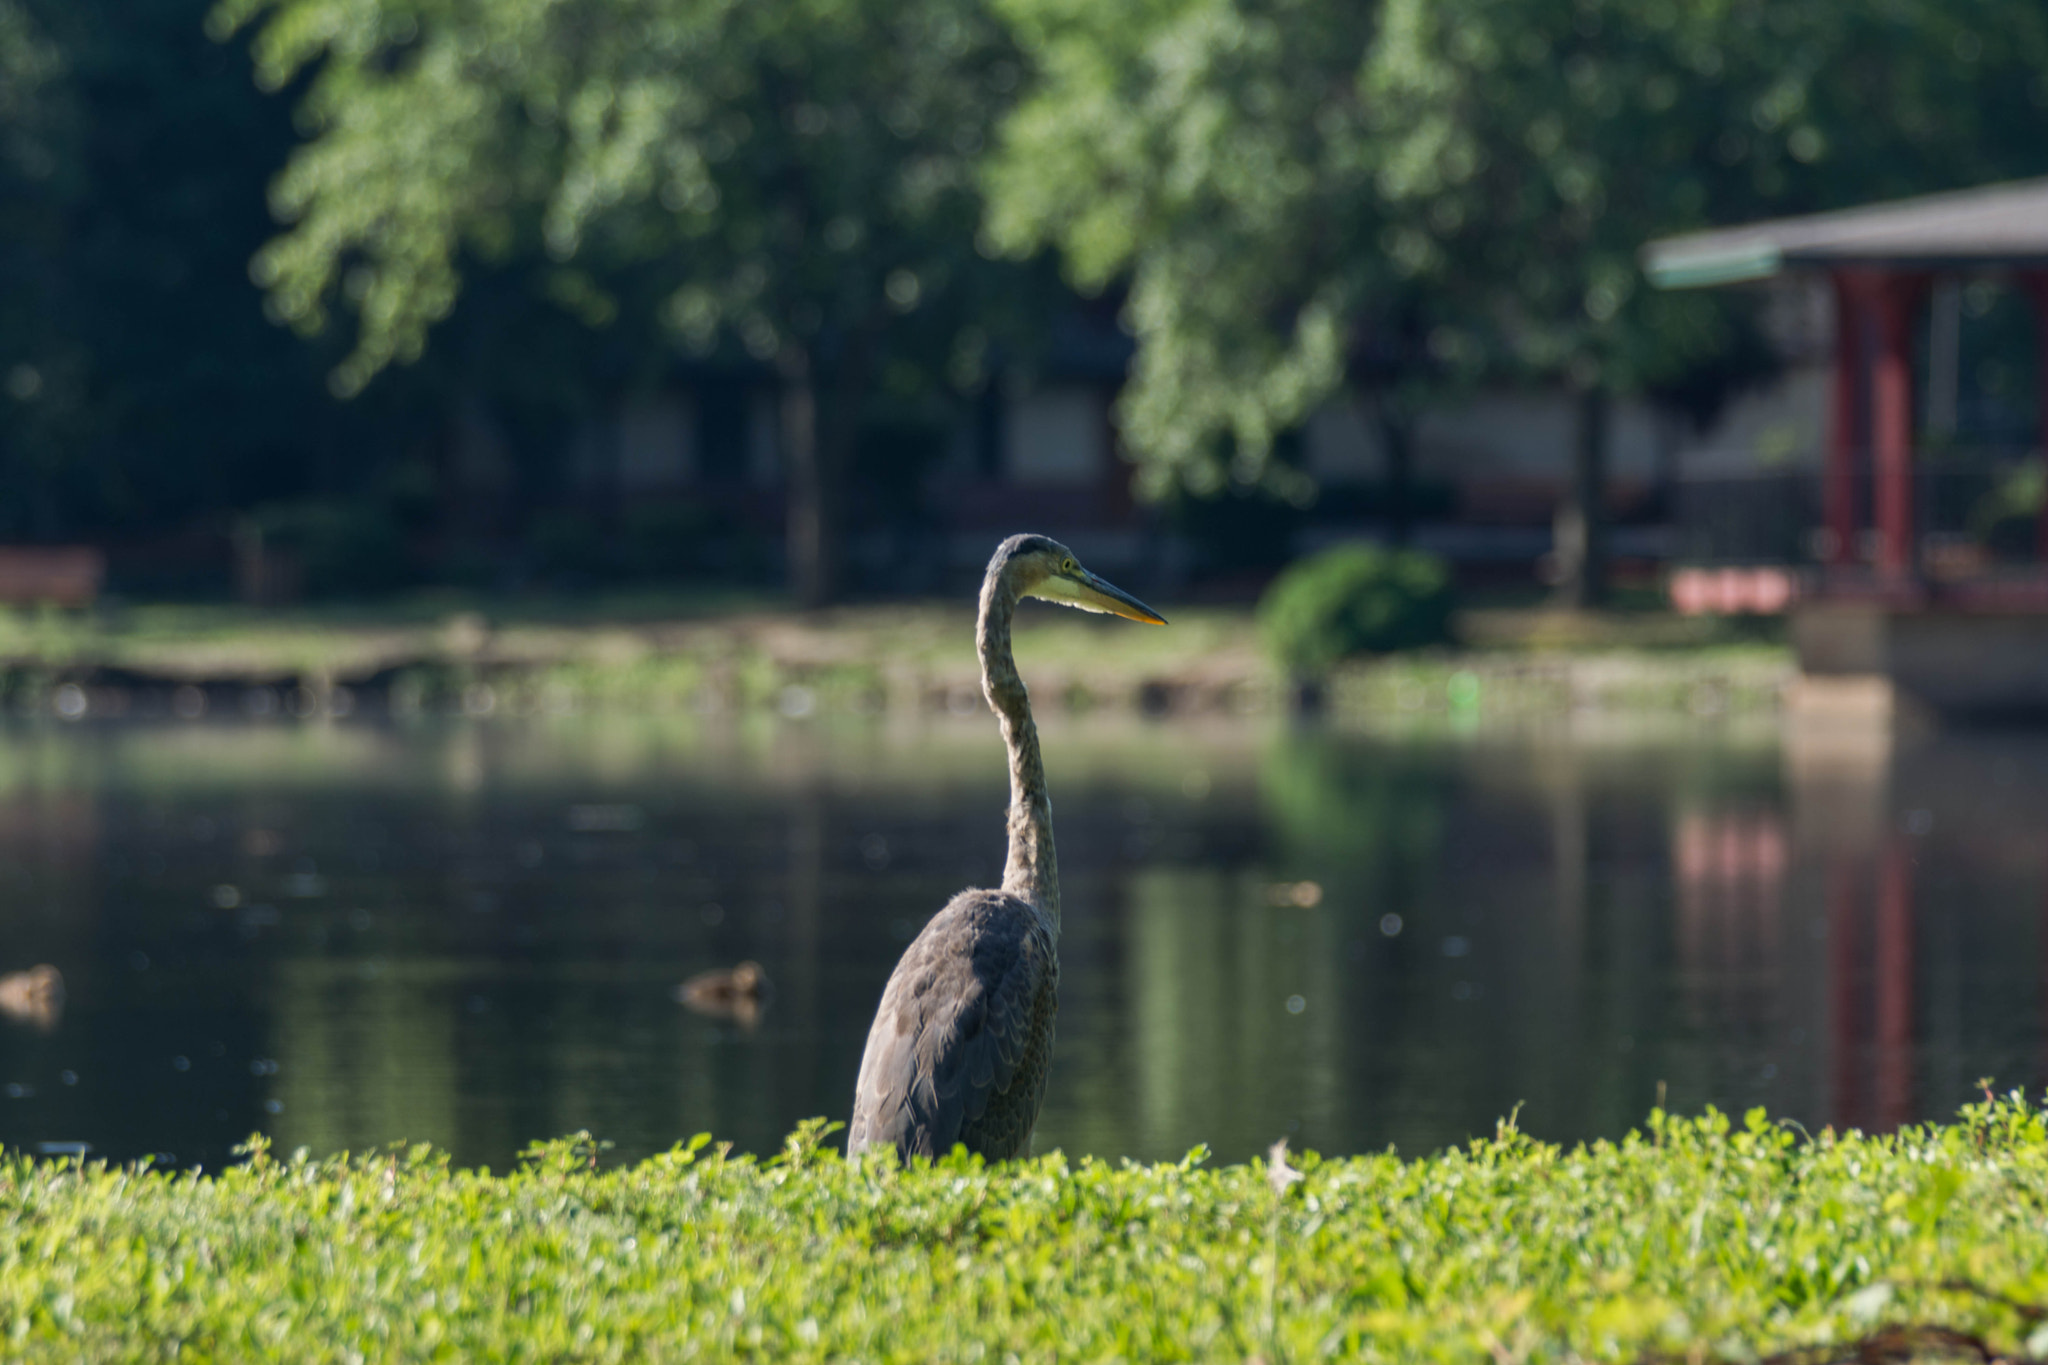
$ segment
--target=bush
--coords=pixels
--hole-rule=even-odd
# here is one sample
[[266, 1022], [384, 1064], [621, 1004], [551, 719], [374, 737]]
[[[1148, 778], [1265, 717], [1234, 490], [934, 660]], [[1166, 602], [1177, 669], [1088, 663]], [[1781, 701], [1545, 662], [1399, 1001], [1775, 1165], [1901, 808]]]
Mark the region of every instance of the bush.
[[1333, 548], [1291, 565], [1271, 586], [1259, 605], [1259, 624], [1269, 650], [1281, 665], [1298, 676], [1313, 677], [1326, 673], [1337, 661], [1361, 654], [1389, 652], [1449, 641], [1453, 593], [1448, 566], [1437, 556], [1356, 544]]
[[403, 532], [387, 507], [370, 499], [317, 497], [262, 506], [253, 512], [245, 525], [265, 549], [293, 556], [303, 576], [303, 591], [307, 597], [328, 598], [374, 595], [404, 586], [412, 579]]
[[[1828, 1129], [1806, 1140], [1764, 1118], [1653, 1116], [1644, 1131], [1567, 1150], [1513, 1130], [1421, 1159], [1292, 1157], [1303, 1180], [1268, 1165], [1138, 1164], [1049, 1155], [993, 1168], [957, 1156], [913, 1169], [836, 1158], [813, 1122], [766, 1162], [700, 1139], [624, 1168], [586, 1135], [533, 1146], [511, 1174], [458, 1170], [430, 1148], [278, 1159], [252, 1140], [249, 1162], [212, 1175], [0, 1157], [0, 1328], [8, 1361], [809, 1361], [1360, 1360], [1375, 1362], [1733, 1361], [2021, 1358], [2048, 1351], [2038, 1309], [2048, 1282], [2048, 1133], [2040, 1110], [2016, 1095], [1970, 1107], [1957, 1122], [1871, 1136]], [[1929, 1324], [1982, 1338], [1986, 1357], [1964, 1354], [1953, 1337], [1863, 1338], [1885, 1324]]]
[[526, 539], [537, 573], [550, 580], [568, 580], [576, 586], [587, 586], [590, 582], [612, 576], [616, 571], [614, 545], [596, 519], [584, 511], [573, 509], [548, 509], [535, 513], [528, 525]]
[[708, 552], [729, 533], [707, 507], [692, 503], [636, 501], [625, 509], [619, 531], [621, 556], [627, 569], [634, 577], [653, 579], [686, 578], [706, 571]]

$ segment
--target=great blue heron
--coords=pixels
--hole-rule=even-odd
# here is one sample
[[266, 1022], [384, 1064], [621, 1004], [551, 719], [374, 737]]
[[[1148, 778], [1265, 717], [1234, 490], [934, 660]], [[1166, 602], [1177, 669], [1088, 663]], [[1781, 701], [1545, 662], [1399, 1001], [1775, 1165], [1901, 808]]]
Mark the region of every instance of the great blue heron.
[[944, 1155], [957, 1143], [994, 1161], [1026, 1151], [1043, 1099], [1057, 1005], [1060, 895], [1049, 798], [1027, 690], [1016, 670], [1011, 650], [1011, 621], [1018, 600], [1027, 596], [1156, 624], [1166, 623], [1155, 611], [1081, 567], [1071, 550], [1041, 535], [1019, 535], [998, 546], [982, 584], [977, 632], [983, 690], [1001, 725], [1009, 756], [1008, 853], [1000, 890], [965, 890], [954, 897], [908, 946], [886, 985], [862, 1058], [848, 1142], [850, 1157], [872, 1147], [894, 1147], [900, 1157]]

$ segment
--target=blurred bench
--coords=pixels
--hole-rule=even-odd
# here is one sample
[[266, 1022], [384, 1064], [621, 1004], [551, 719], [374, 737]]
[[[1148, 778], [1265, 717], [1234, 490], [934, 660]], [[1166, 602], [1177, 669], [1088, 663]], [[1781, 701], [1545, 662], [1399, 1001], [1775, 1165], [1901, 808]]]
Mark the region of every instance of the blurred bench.
[[94, 547], [48, 547], [0, 546], [0, 604], [52, 604], [67, 607], [83, 607], [95, 601], [105, 578], [105, 556]]

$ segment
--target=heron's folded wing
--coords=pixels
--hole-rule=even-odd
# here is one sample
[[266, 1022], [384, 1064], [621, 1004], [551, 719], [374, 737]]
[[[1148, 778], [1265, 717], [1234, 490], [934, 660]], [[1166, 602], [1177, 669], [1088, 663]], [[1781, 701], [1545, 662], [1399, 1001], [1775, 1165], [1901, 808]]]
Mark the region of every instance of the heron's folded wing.
[[960, 1139], [964, 1127], [985, 1113], [990, 1099], [1012, 1084], [1033, 1032], [1035, 1011], [1051, 965], [1049, 945], [1025, 915], [941, 915], [906, 953], [888, 985], [867, 1044], [850, 1141], [852, 1149], [887, 1143], [906, 1155], [943, 1155]]

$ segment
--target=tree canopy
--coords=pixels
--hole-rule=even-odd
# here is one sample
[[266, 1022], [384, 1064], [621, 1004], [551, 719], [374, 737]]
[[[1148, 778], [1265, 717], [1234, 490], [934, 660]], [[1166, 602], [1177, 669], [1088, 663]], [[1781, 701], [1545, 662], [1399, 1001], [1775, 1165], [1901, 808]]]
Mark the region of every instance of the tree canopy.
[[0, 474], [24, 490], [44, 487], [61, 463], [68, 410], [59, 395], [76, 374], [75, 342], [43, 320], [60, 316], [53, 264], [62, 247], [65, 202], [64, 163], [70, 131], [61, 53], [19, 0], [0, 0], [0, 410], [13, 437], [0, 448]]
[[833, 589], [839, 487], [863, 405], [885, 365], [910, 365], [968, 386], [980, 381], [989, 318], [1020, 273], [977, 252], [976, 160], [1022, 74], [1001, 28], [978, 6], [953, 0], [799, 0], [770, 6], [726, 0], [680, 5], [652, 0], [505, 0], [460, 4], [407, 0], [366, 7], [343, 0], [226, 0], [213, 14], [218, 33], [254, 24], [259, 78], [273, 89], [309, 72], [303, 109], [312, 133], [277, 182], [273, 202], [290, 227], [258, 256], [255, 271], [277, 313], [307, 333], [321, 331], [337, 298], [353, 312], [354, 346], [333, 373], [337, 392], [354, 393], [387, 365], [419, 356], [432, 327], [452, 311], [469, 265], [544, 260], [544, 289], [561, 306], [597, 328], [649, 300], [653, 323], [687, 355], [741, 354], [775, 365], [786, 381], [782, 425], [792, 490], [792, 572], [801, 597], [820, 600]]
[[[2048, 169], [2048, 19], [2025, 0], [1907, 1], [1879, 8], [1815, 0], [1456, 0], [1387, 0], [1365, 7], [1300, 0], [1167, 0], [1110, 8], [1064, 0], [1002, 0], [1041, 77], [1008, 124], [990, 175], [995, 233], [1013, 251], [1057, 245], [1083, 289], [1129, 279], [1127, 316], [1141, 347], [1123, 410], [1126, 434], [1154, 477], [1204, 488], [1274, 477], [1273, 439], [1325, 401], [1362, 359], [1456, 383], [1481, 376], [1535, 376], [1626, 390], [1682, 386], [1725, 357], [1742, 324], [1741, 301], [1714, 295], [1656, 295], [1643, 286], [1635, 257], [1645, 239], [1711, 222], [1810, 210]], [[1399, 345], [1405, 326], [1423, 345]]]
[[321, 472], [398, 441], [404, 430], [390, 409], [334, 412], [321, 388], [321, 353], [280, 343], [247, 276], [249, 258], [272, 229], [263, 188], [294, 142], [289, 107], [253, 89], [241, 55], [204, 35], [202, 0], [7, 0], [0, 4], [0, 469], [10, 493], [0, 500], [0, 536], [126, 536], [223, 516], [224, 507], [298, 492]]
[[[1266, 488], [1304, 500], [1310, 485], [1275, 452], [1285, 434], [1347, 382], [1378, 395], [1391, 451], [1419, 403], [1485, 380], [1563, 384], [1591, 396], [1641, 390], [1702, 412], [1748, 372], [1750, 324], [1738, 297], [1651, 293], [1635, 267], [1644, 238], [1686, 228], [2048, 172], [2048, 13], [2030, 0], [1700, 0], [1147, 0], [1109, 7], [1072, 0], [686, 0], [0, 0], [0, 478], [0, 534], [46, 538], [212, 528], [266, 500], [429, 485], [451, 413], [472, 401], [501, 413], [520, 491], [488, 534], [511, 530], [563, 491], [574, 426], [694, 363], [769, 366], [779, 375], [798, 588], [812, 598], [830, 591], [855, 428], [886, 396], [973, 392], [1031, 312], [1055, 302], [1039, 266], [1053, 248], [1076, 285], [1114, 298], [1139, 345], [1121, 411], [1122, 439], [1150, 491]], [[307, 346], [278, 345], [273, 320], [318, 336]]]

